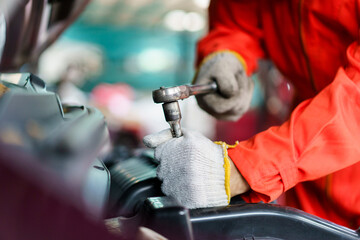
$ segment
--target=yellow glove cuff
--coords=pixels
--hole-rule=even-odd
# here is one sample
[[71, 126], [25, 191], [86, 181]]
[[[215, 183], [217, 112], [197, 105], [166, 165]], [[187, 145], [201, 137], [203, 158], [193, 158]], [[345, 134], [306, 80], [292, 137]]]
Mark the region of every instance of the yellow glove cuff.
[[239, 143], [238, 141], [233, 145], [229, 145], [224, 142], [218, 141], [215, 142], [215, 144], [221, 145], [223, 149], [224, 159], [224, 166], [223, 164], [225, 171], [225, 189], [228, 199], [228, 203], [230, 203], [231, 196], [230, 185], [230, 176], [231, 168], [230, 161], [231, 161], [229, 157], [228, 158], [228, 153], [227, 149], [231, 148], [235, 148]]

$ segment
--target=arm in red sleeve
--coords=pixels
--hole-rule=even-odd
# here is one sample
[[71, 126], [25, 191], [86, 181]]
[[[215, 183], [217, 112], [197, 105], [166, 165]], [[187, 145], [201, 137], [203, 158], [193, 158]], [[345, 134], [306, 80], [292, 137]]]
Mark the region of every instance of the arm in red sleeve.
[[359, 43], [355, 42], [347, 48], [348, 66], [339, 68], [334, 80], [316, 96], [303, 102], [293, 111], [289, 120], [280, 126], [271, 128], [246, 141], [241, 142], [235, 149], [229, 149], [229, 155], [243, 176], [249, 184], [252, 190], [244, 195], [245, 200], [252, 202], [262, 201], [267, 202], [274, 200], [282, 193], [291, 188], [300, 182], [316, 179], [347, 167], [360, 161], [360, 147], [359, 143], [360, 129], [360, 47]]
[[260, 13], [258, 1], [230, 0], [213, 0], [210, 5], [209, 10], [209, 33], [198, 43], [197, 56], [197, 66], [208, 55], [216, 51], [229, 50], [239, 53], [244, 59], [247, 65], [247, 72], [249, 76], [257, 67], [257, 60], [264, 57], [265, 54], [261, 45], [262, 33], [259, 17]]

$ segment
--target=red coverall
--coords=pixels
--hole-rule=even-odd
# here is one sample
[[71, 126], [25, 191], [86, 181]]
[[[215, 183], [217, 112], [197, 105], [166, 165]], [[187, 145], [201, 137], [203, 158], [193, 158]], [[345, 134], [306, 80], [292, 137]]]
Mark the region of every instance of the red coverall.
[[212, 52], [223, 50], [232, 50], [237, 52], [246, 60], [248, 75], [256, 71], [258, 58], [270, 58], [284, 75], [292, 81], [297, 91], [297, 99], [300, 103], [293, 111], [288, 121], [280, 126], [273, 127], [240, 144], [235, 149], [229, 149], [229, 155], [251, 187], [251, 191], [243, 195], [244, 199], [250, 202], [262, 201], [267, 202], [274, 200], [285, 191], [287, 204], [323, 218], [348, 227], [357, 228], [360, 224], [360, 46], [359, 38], [360, 0], [272, 0], [216, 0], [211, 2], [209, 10], [210, 24], [210, 32], [198, 43], [198, 62]]

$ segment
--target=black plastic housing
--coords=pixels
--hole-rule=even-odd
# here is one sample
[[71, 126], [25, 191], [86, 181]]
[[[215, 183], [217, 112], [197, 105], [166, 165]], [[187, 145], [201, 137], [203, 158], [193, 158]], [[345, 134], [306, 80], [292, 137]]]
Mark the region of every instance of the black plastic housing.
[[111, 213], [117, 213], [124, 231], [128, 229], [135, 229], [136, 224], [150, 228], [170, 239], [252, 239], [301, 240], [305, 239], [316, 240], [349, 240], [360, 239], [358, 232], [306, 213], [297, 209], [271, 204], [247, 204], [237, 198], [233, 198], [231, 204], [226, 207], [217, 207], [189, 210], [170, 197], [156, 197], [162, 195], [160, 187], [160, 181], [156, 179], [156, 162], [148, 154], [146, 157], [139, 155], [115, 164], [110, 170], [112, 175], [111, 202], [116, 203], [112, 205]]

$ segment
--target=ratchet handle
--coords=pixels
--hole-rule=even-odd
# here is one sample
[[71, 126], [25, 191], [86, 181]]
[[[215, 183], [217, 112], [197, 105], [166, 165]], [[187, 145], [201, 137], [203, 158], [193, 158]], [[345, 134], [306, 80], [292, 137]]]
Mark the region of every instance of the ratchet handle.
[[190, 96], [192, 95], [196, 95], [212, 93], [217, 91], [217, 86], [216, 82], [211, 82], [213, 83], [207, 84], [193, 85], [189, 85], [190, 92]]
[[162, 87], [159, 89], [152, 92], [153, 99], [155, 103], [160, 103], [171, 102], [185, 99], [193, 95], [206, 94], [216, 92], [218, 88], [216, 82], [213, 82], [209, 84], [191, 85], [181, 85], [179, 86], [166, 88]]

